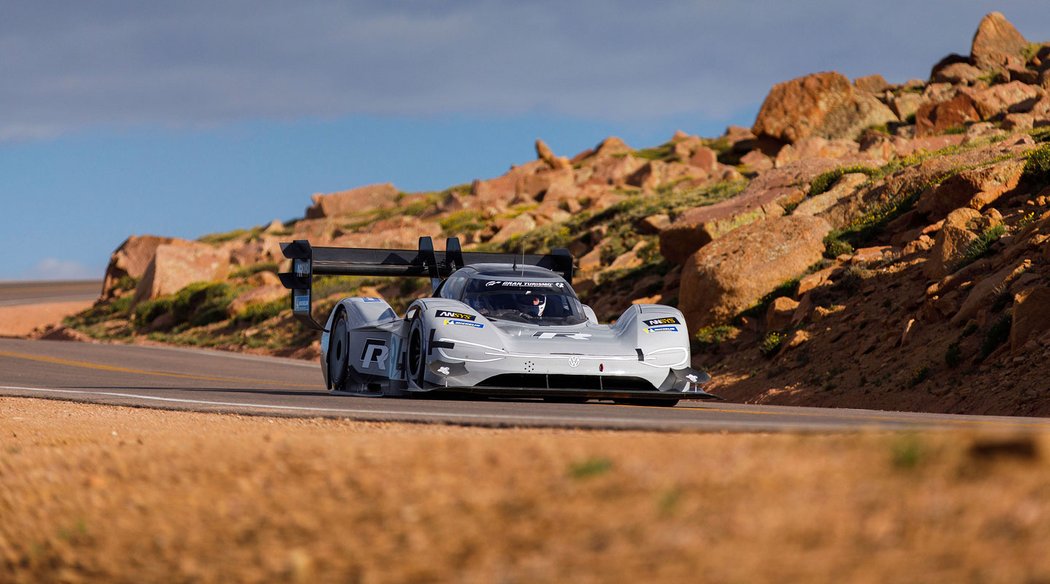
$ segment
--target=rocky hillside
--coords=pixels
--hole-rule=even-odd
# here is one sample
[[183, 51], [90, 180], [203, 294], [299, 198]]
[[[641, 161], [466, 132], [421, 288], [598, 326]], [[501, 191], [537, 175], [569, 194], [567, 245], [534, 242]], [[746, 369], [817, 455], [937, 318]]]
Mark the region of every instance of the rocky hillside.
[[[556, 155], [541, 141], [536, 142], [537, 160], [514, 166], [502, 176], [431, 193], [404, 193], [388, 183], [314, 196], [302, 219], [186, 241], [156, 236], [131, 236], [111, 257], [100, 302], [46, 336], [189, 344], [308, 357], [316, 356], [317, 342], [290, 318], [286, 294], [277, 281], [281, 241], [307, 239], [316, 244], [373, 247], [415, 247], [418, 235], [459, 236], [470, 248], [521, 252], [568, 246], [579, 262], [579, 294], [604, 318], [615, 318], [629, 301], [673, 303], [684, 311], [696, 339], [694, 361], [715, 373], [715, 391], [740, 401], [984, 413], [1050, 415], [1050, 385], [1043, 374], [1050, 348], [1050, 45], [1029, 42], [998, 12], [982, 19], [968, 55], [949, 55], [933, 66], [929, 79], [892, 84], [877, 75], [852, 80], [828, 71], [777, 84], [768, 94], [751, 129], [732, 127], [715, 139], [676, 133], [666, 144], [638, 150], [613, 137], [571, 158]], [[427, 282], [321, 278], [315, 288], [319, 313], [350, 293], [382, 294], [398, 308], [426, 290]]]

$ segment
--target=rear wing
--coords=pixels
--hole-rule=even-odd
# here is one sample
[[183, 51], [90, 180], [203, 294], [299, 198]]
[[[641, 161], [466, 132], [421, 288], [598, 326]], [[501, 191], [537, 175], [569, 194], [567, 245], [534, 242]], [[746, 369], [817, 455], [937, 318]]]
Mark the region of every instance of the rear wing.
[[414, 277], [429, 277], [435, 292], [442, 281], [457, 270], [467, 265], [482, 263], [498, 263], [528, 265], [546, 268], [560, 275], [571, 283], [573, 274], [573, 257], [566, 249], [558, 248], [547, 254], [510, 254], [479, 252], [463, 252], [458, 238], [447, 238], [446, 251], [435, 251], [432, 239], [428, 236], [419, 238], [419, 250], [392, 250], [361, 248], [313, 247], [306, 239], [281, 244], [283, 255], [292, 261], [292, 271], [279, 274], [282, 285], [291, 290], [293, 314], [308, 327], [320, 330], [324, 329], [312, 316], [312, 275]]

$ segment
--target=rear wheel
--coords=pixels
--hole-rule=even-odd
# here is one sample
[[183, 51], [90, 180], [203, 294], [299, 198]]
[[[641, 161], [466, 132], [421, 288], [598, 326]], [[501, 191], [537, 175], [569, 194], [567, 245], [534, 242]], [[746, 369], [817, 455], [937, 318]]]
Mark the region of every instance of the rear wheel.
[[349, 377], [349, 345], [347, 317], [345, 312], [340, 311], [336, 318], [329, 341], [329, 348], [327, 357], [330, 386], [333, 391], [346, 391]]

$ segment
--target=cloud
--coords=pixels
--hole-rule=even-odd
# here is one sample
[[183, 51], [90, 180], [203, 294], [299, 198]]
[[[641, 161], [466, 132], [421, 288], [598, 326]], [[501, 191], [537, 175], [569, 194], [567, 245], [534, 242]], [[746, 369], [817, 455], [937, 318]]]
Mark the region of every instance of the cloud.
[[83, 264], [74, 261], [51, 258], [45, 258], [21, 273], [20, 279], [25, 280], [83, 280], [100, 279], [102, 275], [101, 271], [89, 267]]
[[600, 120], [642, 120], [686, 114], [719, 119], [756, 108], [772, 83], [817, 70], [836, 69], [852, 76], [881, 72], [892, 80], [927, 76], [929, 67], [948, 51], [965, 52], [981, 14], [992, 9], [1002, 10], [1029, 35], [1050, 28], [1050, 13], [1033, 1], [974, 2], [889, 0], [876, 3], [843, 3], [832, 0], [647, 2], [580, 0], [410, 2], [233, 0], [129, 3], [120, 1], [74, 2], [39, 0], [8, 5], [0, 25], [0, 112], [0, 139], [35, 139], [90, 127], [126, 127], [146, 124], [195, 127], [248, 119], [330, 118], [351, 115], [401, 116], [512, 115], [538, 112]]

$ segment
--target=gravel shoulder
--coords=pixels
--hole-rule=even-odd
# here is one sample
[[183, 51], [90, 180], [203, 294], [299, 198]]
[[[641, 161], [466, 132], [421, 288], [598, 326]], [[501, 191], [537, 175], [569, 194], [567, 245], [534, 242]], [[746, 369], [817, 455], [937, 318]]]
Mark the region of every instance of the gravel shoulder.
[[686, 434], [553, 430], [509, 430], [310, 419], [278, 419], [128, 408], [17, 398], [0, 400], [0, 581], [175, 582], [263, 581], [340, 582], [462, 581], [466, 582], [787, 581], [1043, 581], [1050, 577], [1044, 542], [1050, 541], [1050, 434], [976, 434], [959, 432], [842, 434]]

